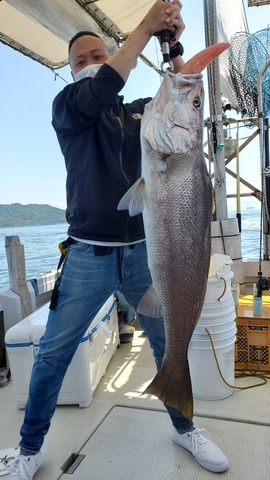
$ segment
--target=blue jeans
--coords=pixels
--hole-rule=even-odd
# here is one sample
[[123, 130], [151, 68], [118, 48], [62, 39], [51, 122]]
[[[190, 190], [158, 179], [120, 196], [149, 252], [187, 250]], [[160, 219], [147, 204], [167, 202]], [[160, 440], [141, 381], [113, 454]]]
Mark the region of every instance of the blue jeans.
[[[29, 390], [29, 395], [26, 407], [24, 422], [21, 428], [21, 446], [22, 452], [36, 452], [40, 450], [49, 427], [56, 405], [58, 397], [66, 371], [81, 340], [95, 316], [110, 295], [120, 290], [135, 309], [151, 282], [151, 278], [147, 263], [146, 244], [142, 242], [135, 245], [122, 247], [112, 247], [107, 255], [95, 256], [95, 248], [91, 245], [79, 242], [69, 246], [58, 286], [59, 294], [56, 309], [50, 310], [45, 333], [40, 342], [40, 347], [34, 363]], [[160, 368], [164, 353], [165, 343], [164, 327], [162, 318], [154, 319], [142, 315], [138, 315], [141, 326], [146, 333], [153, 352], [157, 368]], [[174, 408], [166, 407], [171, 418], [173, 425], [182, 432], [192, 430], [194, 425]]]
[[127, 325], [133, 325], [135, 321], [136, 317], [136, 313], [134, 308], [133, 308], [120, 291], [115, 292], [119, 310], [123, 312], [123, 319], [120, 321]]

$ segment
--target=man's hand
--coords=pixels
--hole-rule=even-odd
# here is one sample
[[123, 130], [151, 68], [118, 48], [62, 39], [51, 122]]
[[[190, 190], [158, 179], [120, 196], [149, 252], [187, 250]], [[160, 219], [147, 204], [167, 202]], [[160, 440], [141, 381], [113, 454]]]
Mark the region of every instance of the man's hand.
[[[180, 14], [182, 6], [179, 0], [172, 0], [172, 2], [165, 2], [162, 0], [156, 0], [155, 2], [141, 22], [129, 36], [125, 41], [121, 48], [113, 55], [106, 62], [120, 74], [125, 82], [126, 81], [131, 70], [136, 62], [137, 59], [150, 39], [157, 32], [164, 30], [170, 30], [175, 37], [176, 40], [170, 42], [171, 47], [176, 44], [184, 28], [184, 24]], [[181, 57], [173, 60], [175, 66], [180, 68], [183, 63]]]
[[171, 31], [175, 36], [177, 35], [179, 39], [182, 32], [184, 28], [184, 25], [180, 15], [180, 10], [182, 6], [179, 0], [172, 0], [172, 2], [166, 2], [162, 0], [157, 0], [150, 9], [146, 16], [144, 18], [142, 22], [146, 30], [149, 34], [151, 36], [155, 35], [156, 32], [167, 29]]
[[181, 16], [181, 12], [182, 6], [181, 2], [178, 0], [173, 0], [169, 3], [167, 3], [167, 7], [165, 11], [168, 15], [170, 18], [171, 14], [171, 9], [173, 9], [173, 11], [176, 16], [173, 16], [173, 18], [168, 25], [168, 29], [172, 30], [174, 34], [175, 40], [171, 40], [169, 44], [171, 49], [179, 40], [185, 28], [185, 25]]

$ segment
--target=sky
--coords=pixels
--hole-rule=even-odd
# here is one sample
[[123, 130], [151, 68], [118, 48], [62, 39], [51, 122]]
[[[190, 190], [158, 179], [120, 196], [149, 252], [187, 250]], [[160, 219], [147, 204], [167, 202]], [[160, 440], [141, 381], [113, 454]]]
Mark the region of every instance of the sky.
[[[65, 208], [65, 183], [66, 175], [64, 162], [55, 133], [51, 125], [51, 109], [52, 101], [59, 91], [63, 89], [66, 83], [55, 75], [47, 68], [4, 45], [0, 42], [0, 81], [1, 91], [0, 140], [0, 204], [20, 203], [25, 204], [35, 203], [40, 204], [47, 204], [61, 208]], [[205, 44], [203, 0], [182, 0], [183, 7], [182, 14], [186, 27], [181, 39], [185, 49], [184, 59], [188, 59], [203, 48]], [[127, 102], [139, 97], [153, 96], [160, 85], [160, 76], [139, 60], [136, 69], [132, 73], [122, 93]], [[253, 170], [255, 160], [259, 166], [258, 144], [245, 153], [240, 159], [240, 174], [260, 188], [260, 169]], [[250, 34], [268, 27], [267, 21], [270, 17], [270, 6], [248, 8], [245, 0], [245, 4]], [[155, 41], [143, 51], [156, 65], [161, 61], [159, 47]], [[68, 66], [58, 71], [67, 82], [71, 81], [70, 70]], [[233, 193], [235, 181], [228, 181], [227, 187], [228, 193]]]

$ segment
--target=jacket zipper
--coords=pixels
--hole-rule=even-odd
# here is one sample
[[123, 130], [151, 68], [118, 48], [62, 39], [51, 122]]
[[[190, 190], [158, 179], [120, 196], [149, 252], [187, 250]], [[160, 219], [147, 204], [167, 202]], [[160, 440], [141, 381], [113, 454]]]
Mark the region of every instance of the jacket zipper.
[[[122, 153], [124, 141], [124, 130], [122, 121], [120, 117], [119, 116], [115, 116], [119, 124], [121, 133], [121, 149], [119, 158], [121, 171], [124, 177], [128, 188], [130, 187], [130, 183], [129, 179], [124, 170], [123, 163]], [[127, 230], [128, 230], [129, 213], [127, 212], [125, 224], [125, 237], [127, 242], [129, 241], [128, 236]]]

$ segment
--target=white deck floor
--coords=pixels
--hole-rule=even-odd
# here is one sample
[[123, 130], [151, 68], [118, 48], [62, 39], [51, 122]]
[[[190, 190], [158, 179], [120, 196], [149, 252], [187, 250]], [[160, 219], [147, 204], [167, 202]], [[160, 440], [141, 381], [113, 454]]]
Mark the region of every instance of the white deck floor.
[[[121, 345], [114, 356], [94, 395], [93, 403], [87, 408], [81, 409], [77, 406], [58, 406], [45, 442], [46, 460], [35, 476], [35, 480], [127, 480], [170, 480], [183, 479], [201, 480], [213, 478], [217, 474], [210, 473], [199, 466], [190, 453], [173, 444], [170, 437], [171, 426], [169, 417], [160, 401], [151, 396], [141, 396], [146, 384], [155, 374], [155, 367], [147, 339], [141, 331], [137, 330], [133, 344]], [[195, 425], [209, 431], [213, 440], [224, 450], [230, 461], [230, 469], [221, 476], [227, 480], [255, 480], [270, 479], [270, 463], [269, 459], [270, 439], [270, 386], [269, 381], [266, 385], [246, 390], [235, 390], [231, 396], [217, 401], [204, 401], [195, 399]], [[16, 446], [19, 440], [19, 429], [25, 412], [17, 409], [11, 381], [8, 386], [0, 389], [0, 412], [1, 416], [0, 437], [0, 450]], [[75, 471], [67, 473], [68, 467], [79, 453], [85, 456]], [[236, 385], [244, 386], [258, 382], [258, 379], [236, 379]]]

